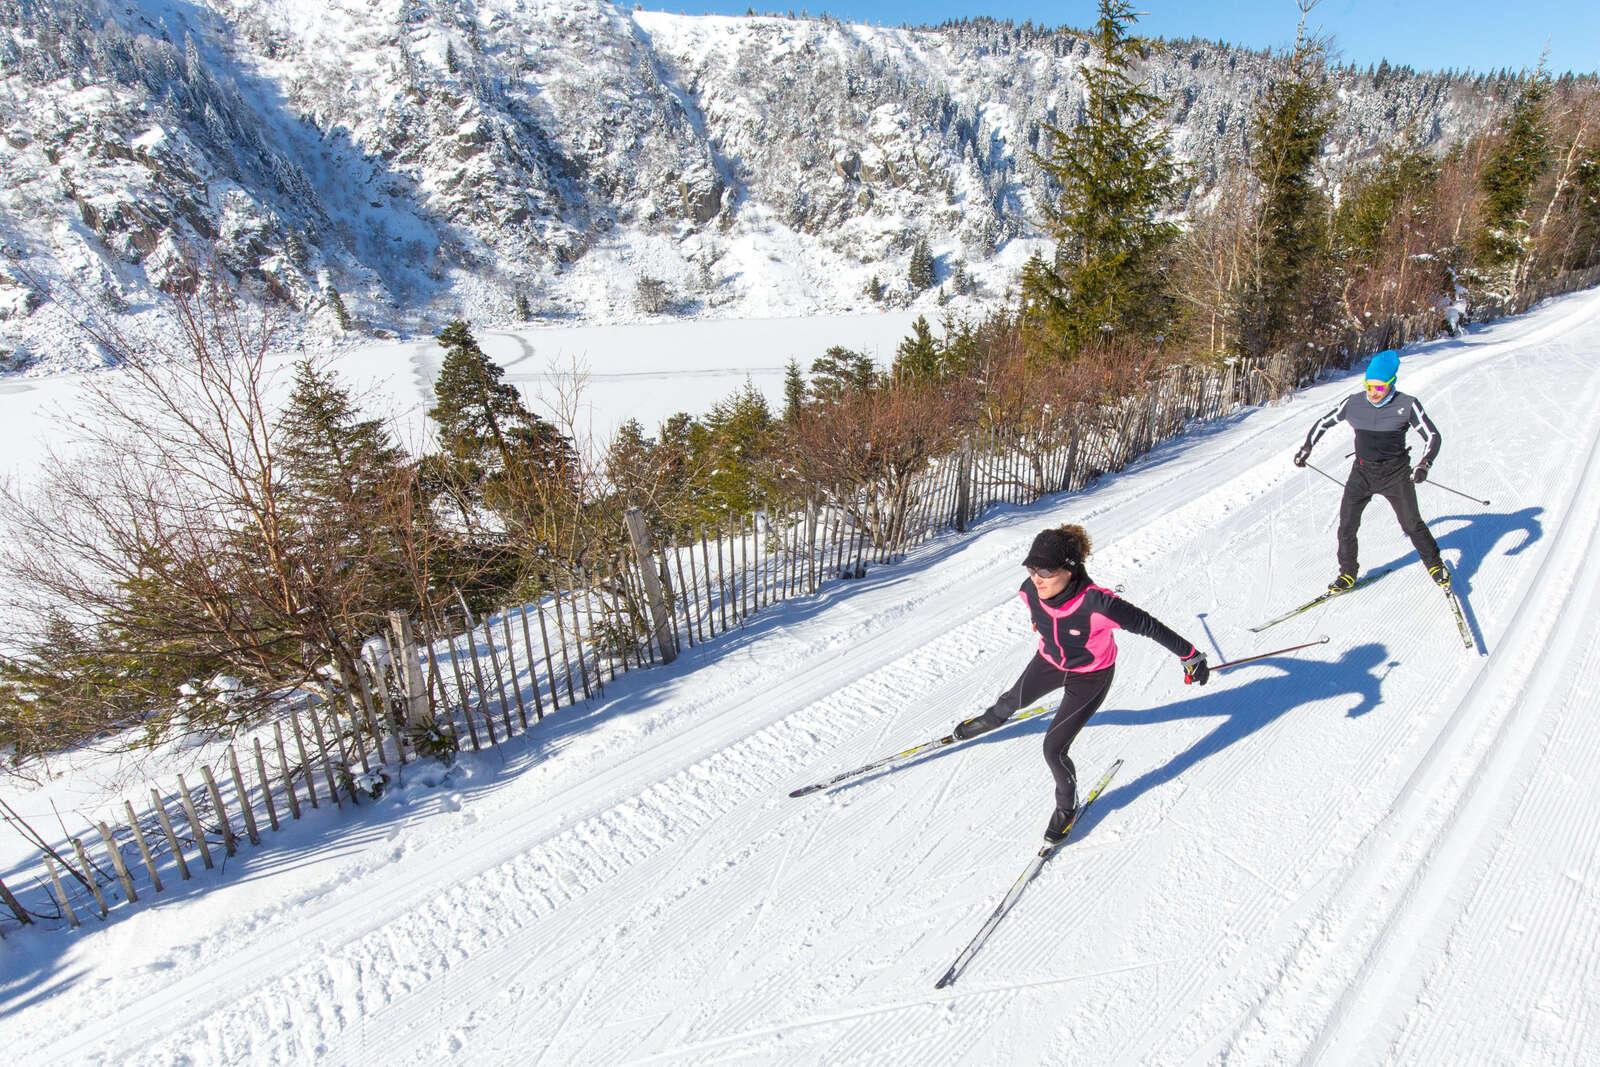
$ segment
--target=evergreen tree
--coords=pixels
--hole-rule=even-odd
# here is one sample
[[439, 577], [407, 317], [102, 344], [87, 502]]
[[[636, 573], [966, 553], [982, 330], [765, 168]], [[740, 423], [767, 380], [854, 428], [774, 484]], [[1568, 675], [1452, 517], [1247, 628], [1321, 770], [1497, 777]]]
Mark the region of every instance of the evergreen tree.
[[533, 316], [531, 304], [525, 293], [518, 292], [515, 297], [515, 312], [519, 321], [525, 322], [531, 320]]
[[276, 456], [287, 493], [289, 517], [310, 559], [322, 558], [335, 565], [362, 567], [369, 576], [361, 584], [374, 612], [401, 605], [408, 590], [400, 552], [401, 534], [388, 525], [389, 497], [401, 480], [408, 477], [408, 456], [395, 444], [380, 419], [361, 419], [348, 390], [340, 386], [333, 372], [318, 370], [308, 358], [295, 365], [293, 390], [276, 426], [279, 439]]
[[797, 360], [791, 357], [786, 366], [784, 381], [784, 393], [785, 403], [783, 417], [784, 422], [793, 422], [798, 419], [803, 409], [806, 392], [805, 378]]
[[935, 279], [935, 259], [926, 237], [920, 237], [912, 249], [907, 276], [908, 287], [912, 293], [920, 292], [932, 286]]
[[1315, 167], [1333, 118], [1325, 75], [1325, 55], [1321, 42], [1305, 36], [1303, 27], [1284, 76], [1271, 81], [1256, 117], [1251, 172], [1259, 184], [1253, 261], [1238, 297], [1239, 343], [1244, 354], [1258, 355], [1288, 341], [1295, 330], [1304, 328], [1318, 261], [1326, 247], [1326, 196], [1315, 182]]
[[440, 440], [455, 478], [463, 484], [475, 487], [483, 503], [520, 528], [525, 536], [547, 543], [554, 537], [552, 499], [568, 496], [576, 489], [577, 457], [572, 445], [556, 428], [527, 410], [514, 387], [502, 381], [504, 371], [486, 357], [465, 322], [457, 320], [437, 336], [446, 353], [434, 390], [437, 403], [427, 414], [438, 425]]
[[819, 402], [826, 403], [839, 400], [850, 394], [870, 391], [876, 383], [877, 373], [869, 356], [841, 346], [832, 346], [813, 362], [810, 369], [812, 394]]
[[1178, 176], [1160, 120], [1165, 106], [1132, 77], [1145, 42], [1126, 31], [1137, 18], [1129, 0], [1100, 0], [1100, 14], [1092, 40], [1094, 60], [1085, 67], [1087, 102], [1082, 123], [1068, 130], [1048, 126], [1052, 152], [1038, 164], [1060, 187], [1059, 199], [1047, 209], [1049, 231], [1057, 242], [1053, 263], [1031, 261], [1023, 276], [1023, 302], [1034, 350], [1050, 358], [1070, 357], [1108, 336], [1156, 337], [1167, 332], [1176, 310], [1163, 273], [1179, 228], [1158, 217], [1172, 202]]
[[337, 322], [341, 330], [348, 331], [351, 327], [352, 322], [349, 314], [338, 290], [330, 284], [327, 288], [325, 295], [327, 303], [334, 313]]
[[744, 386], [713, 406], [704, 421], [691, 427], [690, 444], [693, 454], [705, 456], [709, 467], [704, 479], [704, 490], [696, 500], [702, 519], [713, 520], [730, 514], [743, 516], [758, 509], [765, 501], [763, 472], [760, 464], [772, 447], [774, 422], [763, 394], [747, 381]]
[[942, 373], [940, 345], [932, 334], [930, 326], [925, 316], [919, 316], [912, 325], [912, 334], [899, 342], [892, 371], [895, 381], [910, 383], [931, 383], [939, 380]]
[[1439, 164], [1432, 156], [1413, 146], [1387, 149], [1377, 161], [1358, 174], [1349, 182], [1334, 219], [1335, 240], [1341, 251], [1354, 262], [1367, 263], [1377, 250], [1390, 226], [1397, 221], [1407, 224], [1422, 224], [1431, 208], [1430, 193], [1440, 174]]
[[1534, 185], [1550, 166], [1550, 146], [1545, 105], [1550, 80], [1541, 67], [1527, 79], [1500, 130], [1501, 142], [1486, 162], [1480, 177], [1480, 188], [1483, 195], [1482, 224], [1476, 238], [1477, 263], [1481, 268], [1504, 275], [1513, 269], [1526, 250], [1528, 219]]

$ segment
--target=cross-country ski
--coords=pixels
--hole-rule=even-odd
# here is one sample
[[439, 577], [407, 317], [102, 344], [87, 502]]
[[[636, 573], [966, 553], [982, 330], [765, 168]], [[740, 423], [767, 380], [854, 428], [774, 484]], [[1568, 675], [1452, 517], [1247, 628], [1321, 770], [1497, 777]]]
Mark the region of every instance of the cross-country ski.
[[1047, 861], [1063, 848], [1081, 817], [1101, 794], [1123, 764], [1123, 760], [1117, 759], [1086, 796], [1083, 805], [1076, 811], [1072, 820], [1066, 824], [1059, 839], [1053, 842], [1047, 841], [1036, 853], [972, 940], [963, 950], [936, 984], [936, 988], [942, 989], [953, 985], [966, 967], [1017, 902], [1027, 886], [1039, 873]]

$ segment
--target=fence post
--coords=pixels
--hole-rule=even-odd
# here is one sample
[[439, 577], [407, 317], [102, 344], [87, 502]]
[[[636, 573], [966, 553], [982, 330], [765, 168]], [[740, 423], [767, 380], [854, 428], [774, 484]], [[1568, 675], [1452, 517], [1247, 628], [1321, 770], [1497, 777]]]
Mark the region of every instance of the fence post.
[[966, 533], [969, 513], [972, 454], [970, 444], [963, 447], [958, 457], [956, 478], [957, 482], [954, 523], [957, 532]]
[[651, 614], [657, 642], [663, 663], [671, 663], [677, 656], [675, 636], [659, 576], [654, 566], [650, 537], [643, 515], [637, 507], [629, 507], [625, 514], [627, 529], [635, 551]]

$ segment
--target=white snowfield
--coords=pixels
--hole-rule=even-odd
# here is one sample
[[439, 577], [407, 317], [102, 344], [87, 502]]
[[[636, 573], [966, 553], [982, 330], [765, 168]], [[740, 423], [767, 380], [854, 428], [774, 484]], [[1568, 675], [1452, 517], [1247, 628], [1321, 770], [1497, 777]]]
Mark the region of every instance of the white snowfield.
[[[1373, 585], [1256, 636], [1246, 628], [1317, 593], [1332, 576], [1337, 487], [1289, 460], [1313, 419], [1357, 385], [1358, 373], [1320, 384], [1287, 403], [1206, 426], [1087, 492], [988, 517], [972, 538], [938, 540], [901, 564], [756, 617], [743, 632], [616, 681], [601, 706], [548, 719], [505, 758], [485, 752], [433, 784], [417, 776], [358, 821], [327, 819], [284, 832], [300, 849], [262, 850], [220, 888], [151, 904], [77, 934], [27, 931], [0, 945], [6, 1060], [25, 1063], [988, 1064], [1592, 1064], [1600, 1036], [1600, 290], [1551, 301], [1527, 316], [1404, 353], [1399, 387], [1421, 397], [1445, 438], [1435, 478], [1493, 502], [1486, 508], [1428, 485], [1418, 491], [1460, 589], [1480, 651], [1469, 651], [1381, 498], [1366, 512], [1362, 566], [1405, 565]], [[831, 791], [791, 800], [788, 791], [944, 733], [1009, 684], [1034, 647], [1015, 589], [1033, 532], [1066, 519], [1085, 523], [1097, 542], [1090, 572], [1223, 660], [1329, 635], [1326, 646], [1217, 674], [1206, 688], [1183, 687], [1178, 661], [1149, 641], [1124, 635], [1112, 696], [1072, 749], [1084, 784], [1120, 755], [1124, 771], [951, 989], [933, 988], [1037, 848], [1051, 805], [1041, 717]], [[1342, 474], [1350, 438], [1341, 425], [1312, 461]]]

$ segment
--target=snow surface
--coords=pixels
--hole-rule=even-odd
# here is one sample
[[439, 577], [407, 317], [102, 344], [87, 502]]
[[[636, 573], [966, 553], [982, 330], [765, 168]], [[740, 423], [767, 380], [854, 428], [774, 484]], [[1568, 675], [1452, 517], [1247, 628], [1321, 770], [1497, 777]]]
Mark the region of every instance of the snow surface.
[[[1087, 492], [987, 515], [975, 536], [937, 539], [900, 564], [754, 617], [741, 632], [689, 651], [675, 665], [623, 675], [600, 702], [563, 711], [511, 746], [406, 782], [358, 818], [312, 817], [164, 898], [69, 931], [7, 928], [0, 954], [0, 1041], [12, 1062], [643, 1063], [1585, 1063], [1600, 1046], [1600, 719], [1594, 715], [1600, 672], [1600, 290], [1549, 301], [1527, 316], [1405, 352], [1400, 385], [1424, 398], [1445, 439], [1436, 478], [1494, 501], [1481, 508], [1430, 484], [1419, 494], [1461, 591], [1480, 652], [1464, 652], [1444, 606], [1381, 502], [1366, 513], [1363, 564], [1407, 564], [1372, 586], [1255, 637], [1246, 628], [1313, 593], [1332, 575], [1336, 488], [1287, 461], [1311, 420], [1356, 385], [1352, 374], [1196, 430]], [[1329, 635], [1328, 646], [1219, 674], [1205, 690], [1183, 688], [1178, 665], [1151, 642], [1125, 637], [1112, 697], [1073, 746], [1083, 779], [1122, 756], [1124, 773], [951, 990], [932, 988], [1036, 848], [1050, 805], [1040, 719], [799, 801], [787, 791], [943, 733], [1011, 682], [1033, 645], [1015, 596], [1019, 560], [1037, 527], [1069, 519], [1086, 523], [1097, 543], [1092, 572], [1224, 660]], [[1334, 433], [1317, 458], [1336, 470], [1349, 438]]]
[[[481, 348], [506, 371], [504, 380], [518, 387], [531, 410], [546, 418], [570, 417], [581, 443], [602, 449], [620, 423], [634, 417], [651, 436], [665, 419], [682, 410], [699, 417], [748, 382], [762, 392], [774, 412], [782, 412], [784, 367], [792, 357], [805, 370], [831, 346], [842, 345], [867, 354], [886, 370], [920, 312], [903, 310], [863, 315], [832, 315], [803, 318], [650, 322], [623, 325], [474, 330]], [[0, 477], [26, 477], [52, 449], [70, 448], [75, 423], [94, 418], [94, 396], [85, 386], [93, 380], [114, 389], [121, 371], [113, 369], [87, 374], [0, 377]], [[358, 345], [313, 357], [331, 365], [367, 411], [389, 417], [405, 444], [420, 447], [444, 351], [434, 340]], [[286, 396], [294, 362], [307, 353], [287, 350], [270, 357], [268, 371], [278, 395]], [[564, 406], [562, 396], [578, 385], [577, 404]]]

